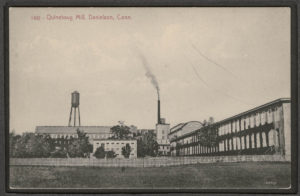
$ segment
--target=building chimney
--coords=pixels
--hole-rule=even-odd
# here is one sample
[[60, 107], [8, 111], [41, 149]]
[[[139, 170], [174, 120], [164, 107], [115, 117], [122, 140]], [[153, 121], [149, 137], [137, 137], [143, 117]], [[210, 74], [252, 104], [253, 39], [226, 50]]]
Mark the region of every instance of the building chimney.
[[161, 124], [160, 111], [160, 101], [158, 98], [158, 112], [157, 110], [158, 114], [158, 116], [157, 116], [158, 118], [157, 121], [158, 119], [157, 124]]

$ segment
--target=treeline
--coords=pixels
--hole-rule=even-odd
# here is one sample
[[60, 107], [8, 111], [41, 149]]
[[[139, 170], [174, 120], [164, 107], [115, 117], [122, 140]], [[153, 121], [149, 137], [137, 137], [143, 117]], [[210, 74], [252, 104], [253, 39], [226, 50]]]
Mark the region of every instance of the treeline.
[[88, 138], [84, 132], [77, 129], [77, 138], [69, 137], [71, 138], [65, 138], [58, 140], [52, 138], [47, 134], [24, 133], [21, 135], [16, 135], [13, 131], [9, 136], [9, 146], [10, 144], [9, 153], [10, 157], [21, 158], [46, 158], [50, 157], [57, 158], [63, 158], [72, 157], [70, 158], [79, 157], [90, 157], [90, 155], [93, 151], [93, 146], [89, 142]]
[[[48, 157], [57, 158], [74, 158], [78, 157], [85, 158], [90, 158], [90, 156], [93, 151], [93, 145], [89, 141], [87, 134], [82, 130], [77, 129], [77, 137], [51, 138], [49, 134], [23, 133], [22, 135], [18, 135], [13, 132], [9, 134], [9, 153], [10, 157], [15, 158], [50, 158]], [[133, 137], [130, 131], [128, 126], [118, 125], [111, 128], [111, 131], [113, 135], [110, 139], [137, 139], [137, 157], [154, 156], [158, 156], [158, 145], [156, 141], [156, 137], [154, 133], [148, 132], [139, 136]], [[105, 146], [100, 146], [99, 148], [95, 149], [95, 153], [92, 155], [98, 158], [114, 158], [118, 155], [113, 151], [105, 151]], [[132, 150], [132, 147], [128, 144], [121, 149], [121, 153], [125, 158], [129, 158]]]

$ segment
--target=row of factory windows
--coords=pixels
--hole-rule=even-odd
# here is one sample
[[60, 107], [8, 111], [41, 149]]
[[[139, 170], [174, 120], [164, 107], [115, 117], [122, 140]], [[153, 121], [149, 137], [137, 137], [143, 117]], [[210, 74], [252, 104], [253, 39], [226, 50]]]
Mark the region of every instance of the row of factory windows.
[[267, 110], [268, 111], [257, 112], [253, 114], [242, 117], [240, 119], [234, 120], [218, 127], [218, 135], [223, 135], [241, 131], [251, 128], [258, 127], [267, 123], [269, 124], [280, 121], [280, 112], [279, 107], [275, 107], [275, 108]]
[[158, 147], [160, 148], [159, 149], [165, 150], [169, 150], [169, 146], [166, 146], [162, 145]]
[[[124, 142], [126, 143], [123, 142], [119, 142], [121, 143], [117, 142], [111, 142], [113, 143], [106, 142], [107, 145], [124, 145], [129, 144], [130, 146], [130, 142]], [[100, 144], [101, 145], [105, 145], [105, 143], [101, 143], [101, 144], [99, 142], [96, 142], [97, 146], [98, 145]], [[136, 144], [132, 142], [131, 144], [133, 145]]]
[[219, 144], [219, 151], [221, 152], [225, 151], [238, 150], [242, 150], [252, 148], [258, 148], [270, 146], [279, 146], [279, 141], [278, 132], [272, 129], [268, 133], [268, 137], [267, 137], [265, 132], [260, 132], [249, 134], [245, 136], [238, 137], [234, 137], [229, 139], [222, 140]]
[[216, 149], [218, 148], [214, 146], [212, 147], [205, 146], [199, 145], [195, 146], [192, 146], [179, 149], [179, 155], [181, 156], [186, 155], [203, 154], [213, 153], [219, 151]]
[[185, 147], [179, 149], [179, 155], [185, 155], [202, 154], [206, 154], [211, 153], [228, 151], [237, 150], [241, 150], [253, 148], [258, 148], [270, 146], [279, 146], [279, 141], [278, 132], [275, 130], [270, 130], [268, 134], [268, 140], [267, 142], [266, 133], [264, 132], [259, 132], [255, 134], [248, 135], [240, 137], [235, 137], [221, 141], [220, 141], [218, 146], [219, 147], [215, 146], [210, 147], [199, 144], [193, 146]]
[[[76, 134], [50, 134], [51, 138], [59, 139], [60, 138], [69, 138], [71, 137], [76, 138], [79, 136]], [[105, 139], [111, 136], [111, 134], [87, 134], [87, 136], [91, 139]]]
[[[115, 152], [118, 151], [122, 150], [122, 148], [105, 148], [106, 151], [109, 151], [110, 150]], [[133, 148], [131, 148], [131, 152], [132, 152], [136, 149]], [[101, 146], [95, 146], [96, 149]]]

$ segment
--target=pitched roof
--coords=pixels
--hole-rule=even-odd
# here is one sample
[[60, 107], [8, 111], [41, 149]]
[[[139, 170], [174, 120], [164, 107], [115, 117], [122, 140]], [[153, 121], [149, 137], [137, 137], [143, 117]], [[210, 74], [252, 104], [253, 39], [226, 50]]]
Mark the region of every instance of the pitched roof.
[[263, 110], [269, 107], [270, 106], [281, 103], [289, 103], [291, 102], [290, 98], [281, 98], [277, 99], [273, 101], [267, 103], [256, 107], [246, 111], [230, 117], [214, 123], [215, 124], [220, 124], [226, 121], [227, 121], [243, 116], [248, 115], [253, 112], [260, 111], [258, 110]]
[[82, 126], [78, 127], [66, 126], [37, 126], [35, 132], [38, 133], [57, 134], [74, 134], [78, 128], [82, 131], [83, 131], [89, 134], [108, 134], [112, 131], [110, 131], [111, 126]]
[[188, 121], [190, 122], [182, 123], [181, 123], [171, 128], [170, 133], [170, 134], [176, 132], [180, 130], [184, 130], [186, 128], [185, 132], [186, 131], [188, 132], [193, 131], [202, 127], [203, 126], [201, 122], [197, 121]]

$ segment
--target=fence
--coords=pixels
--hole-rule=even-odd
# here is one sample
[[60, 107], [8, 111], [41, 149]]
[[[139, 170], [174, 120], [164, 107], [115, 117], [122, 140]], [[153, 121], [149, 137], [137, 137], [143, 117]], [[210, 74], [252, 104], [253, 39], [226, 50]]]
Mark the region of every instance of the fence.
[[262, 161], [283, 162], [290, 161], [290, 158], [279, 155], [242, 155], [238, 156], [221, 156], [199, 157], [159, 157], [147, 158], [125, 159], [100, 159], [90, 158], [92, 159], [84, 158], [11, 158], [9, 164], [19, 166], [80, 166], [103, 167], [158, 167], [173, 166], [193, 164], [208, 163], [227, 162], [258, 162]]

